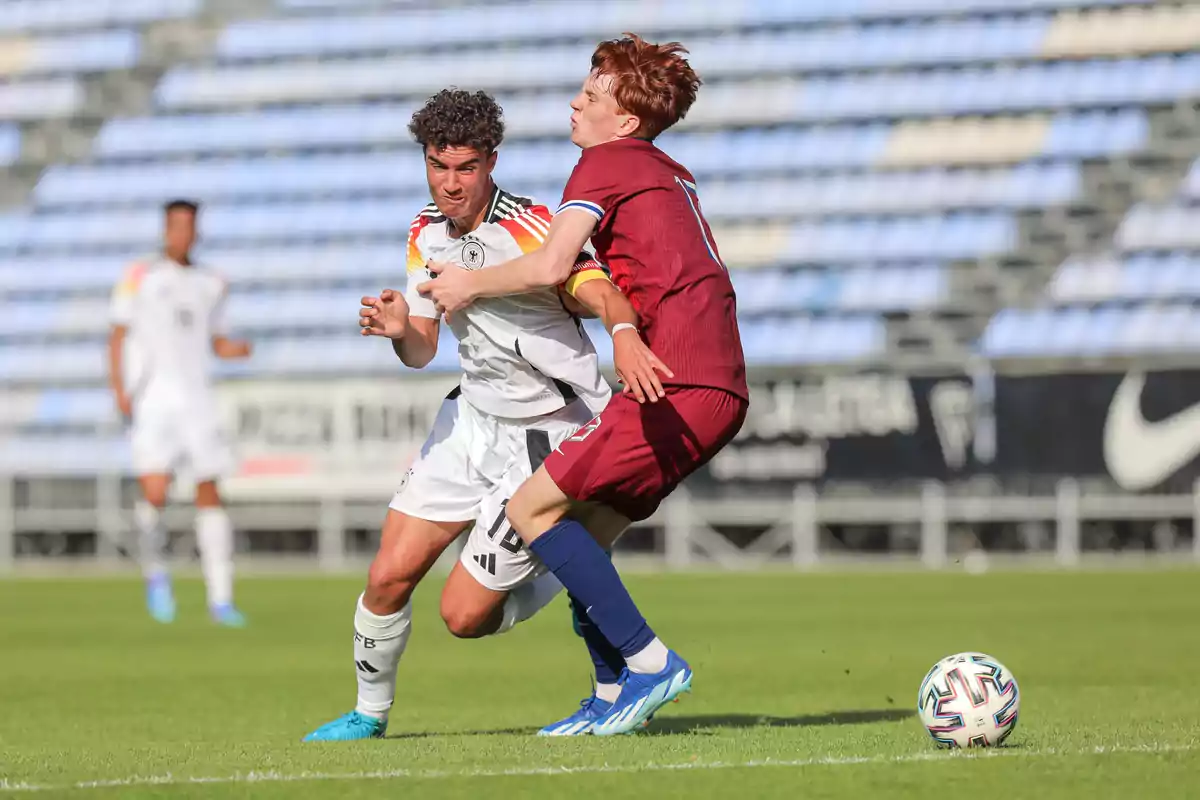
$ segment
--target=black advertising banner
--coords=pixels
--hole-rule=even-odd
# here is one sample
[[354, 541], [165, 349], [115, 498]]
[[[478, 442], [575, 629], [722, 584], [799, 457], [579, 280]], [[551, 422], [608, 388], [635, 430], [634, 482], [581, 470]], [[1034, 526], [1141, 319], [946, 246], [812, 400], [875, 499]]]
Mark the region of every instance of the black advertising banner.
[[997, 442], [996, 470], [1006, 474], [1095, 477], [1109, 477], [1117, 486], [1128, 491], [1162, 490], [1189, 494], [1200, 472], [1195, 461], [1200, 454], [1200, 371], [1178, 370], [1152, 372], [1088, 373], [996, 378]]
[[940, 378], [909, 378], [893, 375], [859, 375], [751, 384], [751, 410], [740, 434], [697, 479], [724, 484], [772, 484], [842, 482], [892, 483], [928, 479], [952, 481], [982, 474], [1007, 482], [1043, 477], [1105, 478], [1126, 492], [1163, 491], [1190, 493], [1200, 473], [1200, 369], [1147, 372], [1070, 373], [1021, 376], [993, 375], [989, 372]]
[[751, 383], [751, 405], [746, 422], [737, 438], [710, 463], [697, 479], [724, 483], [793, 484], [797, 482], [910, 480], [923, 478], [950, 479], [974, 468], [980, 407], [974, 383], [965, 376], [942, 378], [911, 378], [895, 375], [869, 374]]

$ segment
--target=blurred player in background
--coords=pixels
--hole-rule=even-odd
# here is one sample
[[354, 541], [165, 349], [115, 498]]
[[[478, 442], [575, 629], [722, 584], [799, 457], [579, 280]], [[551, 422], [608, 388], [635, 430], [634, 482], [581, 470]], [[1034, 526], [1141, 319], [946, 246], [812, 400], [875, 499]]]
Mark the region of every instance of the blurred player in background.
[[[390, 507], [382, 528], [380, 545], [354, 613], [354, 660], [358, 681], [357, 708], [308, 734], [307, 741], [353, 740], [383, 736], [395, 697], [397, 668], [410, 634], [412, 591], [449, 545], [466, 530], [471, 533], [443, 591], [441, 609], [446, 624], [457, 637], [477, 637], [505, 631], [546, 605], [562, 588], [541, 566], [508, 525], [504, 509], [511, 495], [554, 449], [603, 409], [611, 397], [592, 344], [567, 305], [589, 309], [610, 328], [636, 324], [637, 314], [581, 243], [559, 285], [478, 304], [451, 318], [448, 323], [458, 341], [463, 378], [442, 404], [430, 434]], [[425, 368], [437, 353], [441, 321], [435, 305], [415, 292], [417, 284], [428, 279], [427, 260], [453, 261], [469, 270], [482, 270], [540, 247], [551, 225], [550, 210], [500, 189], [492, 178], [504, 132], [501, 107], [487, 93], [446, 90], [432, 97], [414, 116], [409, 130], [422, 147], [432, 201], [410, 225], [407, 252], [409, 283], [406, 295], [390, 290], [364, 299], [359, 321], [364, 335], [387, 336], [400, 360], [410, 368]], [[650, 351], [631, 340], [620, 355], [629, 380], [639, 384], [653, 378]], [[624, 530], [597, 522], [592, 530], [606, 547]]]
[[166, 204], [163, 252], [132, 263], [113, 292], [109, 341], [109, 379], [116, 404], [123, 416], [131, 421], [132, 459], [143, 497], [135, 505], [140, 560], [147, 585], [147, 602], [151, 616], [163, 623], [175, 618], [175, 602], [165, 558], [166, 533], [161, 520], [174, 470], [185, 463], [196, 482], [196, 535], [211, 617], [220, 624], [239, 628], [246, 621], [233, 604], [233, 531], [215, 481], [232, 467], [232, 455], [220, 429], [209, 356], [236, 360], [250, 355], [248, 342], [232, 340], [223, 334], [220, 319], [227, 284], [217, 275], [193, 262], [190, 252], [196, 239], [197, 203], [179, 199]]
[[[566, 280], [580, 246], [589, 240], [639, 314], [648, 343], [673, 371], [664, 373], [665, 387], [643, 404], [626, 389], [586, 428], [568, 439], [514, 495], [506, 510], [512, 525], [629, 665], [617, 699], [591, 732], [603, 735], [632, 731], [691, 685], [691, 667], [657, 638], [633, 602], [603, 550], [571, 514], [582, 503], [598, 503], [628, 520], [645, 520], [682, 480], [713, 457], [741, 429], [749, 403], [744, 360], [736, 318], [734, 290], [701, 210], [693, 175], [652, 144], [656, 137], [687, 114], [701, 84], [677, 43], [655, 45], [631, 36], [601, 44], [593, 55], [590, 73], [572, 105], [572, 141], [583, 149], [544, 244], [534, 252], [488, 270], [468, 271], [444, 263], [430, 266], [438, 277], [419, 288], [445, 312], [458, 315], [480, 299], [534, 291]], [[638, 330], [615, 331], [614, 346], [623, 339], [639, 340]]]

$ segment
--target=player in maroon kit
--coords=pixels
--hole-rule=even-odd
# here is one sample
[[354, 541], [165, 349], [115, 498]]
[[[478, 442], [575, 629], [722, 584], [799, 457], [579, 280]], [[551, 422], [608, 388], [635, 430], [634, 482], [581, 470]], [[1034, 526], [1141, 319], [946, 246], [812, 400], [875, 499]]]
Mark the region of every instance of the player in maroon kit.
[[[572, 732], [624, 733], [642, 726], [660, 707], [691, 687], [689, 665], [655, 636], [625, 590], [614, 567], [589, 533], [570, 516], [587, 506], [593, 527], [600, 518], [615, 526], [647, 518], [682, 480], [711, 459], [742, 427], [748, 404], [744, 359], [736, 319], [734, 290], [701, 209], [693, 175], [652, 144], [656, 136], [682, 118], [694, 101], [700, 82], [677, 43], [654, 45], [631, 35], [598, 46], [582, 90], [572, 102], [572, 141], [584, 149], [541, 249], [503, 264], [470, 271], [443, 264], [429, 265], [438, 277], [419, 288], [449, 314], [480, 298], [521, 293], [561, 283], [588, 238], [638, 312], [641, 328], [615, 326], [612, 332], [615, 366], [626, 387], [599, 416], [568, 439], [516, 493], [507, 507], [512, 527], [566, 587], [577, 609], [590, 647], [615, 649], [626, 665], [615, 701], [593, 696], [567, 722]], [[662, 375], [644, 381], [648, 363]]]

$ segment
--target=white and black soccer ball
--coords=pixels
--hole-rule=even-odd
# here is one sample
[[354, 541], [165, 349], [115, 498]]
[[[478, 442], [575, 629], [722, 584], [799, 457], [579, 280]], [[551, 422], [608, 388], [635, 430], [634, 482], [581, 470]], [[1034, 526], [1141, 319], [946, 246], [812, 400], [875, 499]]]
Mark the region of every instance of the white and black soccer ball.
[[921, 683], [918, 699], [918, 711], [922, 723], [939, 747], [960, 748], [998, 746], [1014, 731], [1018, 720], [1020, 701], [1019, 687], [1011, 672], [995, 658], [982, 653], [965, 652], [941, 659], [932, 668]]

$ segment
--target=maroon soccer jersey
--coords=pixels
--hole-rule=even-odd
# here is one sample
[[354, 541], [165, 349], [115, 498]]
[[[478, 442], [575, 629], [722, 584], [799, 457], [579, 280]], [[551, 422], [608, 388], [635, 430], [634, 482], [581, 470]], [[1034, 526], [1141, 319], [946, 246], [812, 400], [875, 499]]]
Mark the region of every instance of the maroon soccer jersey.
[[747, 400], [744, 356], [737, 324], [734, 289], [700, 205], [694, 180], [689, 172], [650, 142], [629, 137], [585, 149], [568, 182], [559, 211], [577, 209], [593, 214], [599, 222], [591, 239], [599, 258], [609, 266], [614, 283], [624, 292], [638, 313], [647, 344], [676, 375], [663, 383], [723, 389]]

